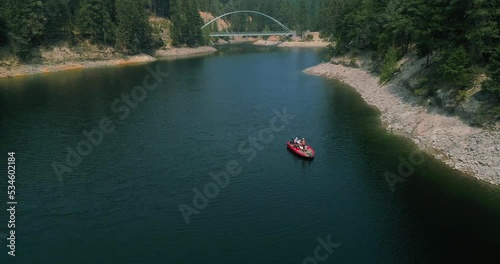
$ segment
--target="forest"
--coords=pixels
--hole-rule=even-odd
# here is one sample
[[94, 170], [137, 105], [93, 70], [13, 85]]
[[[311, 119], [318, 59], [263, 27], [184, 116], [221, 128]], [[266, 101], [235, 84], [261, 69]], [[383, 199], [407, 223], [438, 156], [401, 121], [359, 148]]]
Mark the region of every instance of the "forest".
[[[12, 52], [22, 59], [29, 58], [30, 50], [41, 45], [49, 45], [62, 41], [73, 43], [86, 40], [115, 47], [119, 51], [131, 53], [158, 48], [165, 44], [154, 33], [147, 17], [155, 16], [167, 18], [173, 23], [170, 32], [173, 46], [198, 46], [210, 43], [207, 34], [200, 29], [203, 23], [198, 11], [209, 11], [215, 16], [237, 10], [251, 10], [263, 12], [277, 19], [293, 30], [300, 32], [305, 30], [320, 31], [323, 37], [335, 43], [330, 49], [330, 56], [371, 52], [373, 59], [381, 64], [378, 68], [382, 80], [388, 80], [398, 70], [397, 61], [408, 53], [416, 53], [419, 57], [426, 58], [426, 67], [435, 67], [435, 74], [423, 84], [430, 88], [423, 92], [432, 94], [433, 90], [443, 82], [451, 83], [457, 90], [462, 91], [473, 86], [479, 76], [483, 75], [483, 86], [498, 102], [500, 98], [500, 0], [271, 0], [35, 0], [1, 0], [0, 5], [0, 46], [8, 46]], [[232, 31], [255, 31], [280, 30], [279, 26], [264, 17], [235, 14], [227, 17]]]
[[483, 87], [497, 99], [497, 104], [500, 99], [500, 0], [335, 0], [323, 1], [321, 20], [321, 31], [335, 42], [335, 46], [331, 50], [332, 55], [363, 52], [368, 50], [376, 52], [375, 59], [381, 60], [381, 80], [388, 79], [397, 69], [396, 63], [401, 57], [410, 52], [415, 52], [418, 56], [427, 58], [426, 65], [435, 68], [435, 73], [424, 85], [431, 87], [425, 91], [430, 93], [445, 82], [451, 83], [459, 92], [459, 96], [465, 94], [464, 90], [471, 87], [481, 74], [485, 73], [488, 77], [483, 83]]
[[[113, 46], [121, 51], [129, 53], [136, 53], [142, 50], [154, 49], [164, 45], [161, 40], [154, 36], [152, 27], [148, 22], [148, 17], [153, 16], [163, 17], [171, 20], [173, 25], [170, 30], [173, 46], [198, 46], [208, 44], [208, 37], [200, 29], [204, 22], [197, 11], [207, 11], [217, 15], [241, 9], [260, 11], [274, 16], [294, 29], [301, 30], [307, 28], [317, 30], [318, 1], [292, 0], [269, 1], [265, 0], [236, 1], [220, 0], [23, 0], [2, 0], [0, 4], [0, 46], [8, 45], [14, 54], [18, 55], [22, 59], [28, 59], [32, 48], [42, 45], [49, 45], [62, 41], [73, 43], [86, 40], [101, 44]], [[235, 14], [227, 18], [231, 21], [231, 30], [264, 30], [268, 27], [276, 26], [264, 17], [251, 18], [247, 16]]]

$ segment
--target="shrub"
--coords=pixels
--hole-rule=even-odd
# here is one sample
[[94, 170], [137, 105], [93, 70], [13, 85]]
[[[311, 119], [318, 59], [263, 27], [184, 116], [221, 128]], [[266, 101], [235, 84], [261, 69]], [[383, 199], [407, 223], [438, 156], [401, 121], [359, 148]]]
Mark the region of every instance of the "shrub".
[[456, 100], [459, 102], [464, 101], [467, 97], [467, 91], [463, 90], [459, 90], [457, 96], [456, 95]]
[[419, 88], [415, 90], [413, 91], [415, 92], [413, 92], [415, 96], [424, 96], [426, 94], [427, 90], [428, 89], [423, 88]]
[[397, 68], [397, 53], [395, 49], [394, 48], [390, 48], [384, 57], [384, 60], [380, 77], [380, 83], [390, 80], [394, 74]]
[[444, 62], [440, 66], [439, 72], [446, 78], [453, 82], [459, 89], [463, 89], [467, 88], [471, 86], [474, 78], [474, 71], [471, 65], [471, 62], [466, 52], [465, 48], [462, 46], [455, 50], [455, 51], [445, 54]]
[[312, 34], [309, 34], [307, 35], [305, 40], [308, 41], [313, 41], [314, 38]]
[[497, 48], [497, 49], [490, 59], [490, 62], [488, 66], [488, 70], [487, 73], [490, 78], [491, 79], [485, 80], [482, 84], [482, 88], [489, 92], [491, 94], [499, 101], [500, 101], [500, 48]]
[[330, 43], [327, 47], [326, 57], [328, 61], [329, 60], [334, 57], [337, 53], [337, 50], [335, 46], [331, 44]]
[[357, 68], [358, 66], [356, 62], [357, 62], [356, 58], [352, 57], [354, 58], [351, 58], [349, 65], [352, 67]]

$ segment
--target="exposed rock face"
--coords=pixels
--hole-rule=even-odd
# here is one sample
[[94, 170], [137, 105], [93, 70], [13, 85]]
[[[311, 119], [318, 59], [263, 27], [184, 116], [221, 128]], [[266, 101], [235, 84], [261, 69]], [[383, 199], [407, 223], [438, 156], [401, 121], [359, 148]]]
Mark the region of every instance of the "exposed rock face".
[[[363, 98], [369, 104], [379, 109], [381, 113], [381, 119], [389, 131], [411, 138], [420, 148], [427, 151], [450, 166], [461, 171], [468, 173], [479, 179], [493, 184], [500, 185], [500, 132], [498, 128], [490, 130], [472, 127], [457, 118], [444, 115], [435, 110], [431, 111], [417, 104], [418, 99], [408, 90], [400, 86], [400, 79], [380, 87], [377, 77], [362, 69], [346, 67], [340, 64], [324, 63], [317, 66], [306, 69], [305, 73], [336, 79], [353, 87]], [[412, 76], [410, 73], [403, 71], [399, 77]]]

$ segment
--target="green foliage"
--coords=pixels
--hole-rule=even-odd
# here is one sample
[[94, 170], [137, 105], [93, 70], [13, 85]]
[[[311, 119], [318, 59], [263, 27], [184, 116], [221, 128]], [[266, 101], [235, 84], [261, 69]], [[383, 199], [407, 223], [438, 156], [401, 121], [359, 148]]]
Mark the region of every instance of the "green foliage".
[[[263, 32], [270, 32], [270, 28], [266, 25]], [[269, 36], [264, 36], [263, 38], [264, 40], [268, 40], [269, 38]]]
[[471, 65], [471, 62], [463, 46], [460, 46], [459, 48], [449, 52], [445, 58], [444, 62], [440, 65], [440, 71], [443, 75], [445, 77], [450, 80], [460, 89], [464, 89], [470, 87], [473, 81], [474, 77], [474, 71]]
[[102, 41], [106, 44], [108, 40], [113, 39], [114, 35], [114, 27], [107, 7], [102, 0], [83, 0], [80, 4], [81, 6], [78, 12], [77, 19], [77, 27], [81, 34], [88, 36], [91, 40], [96, 41]]
[[44, 36], [46, 41], [51, 41], [58, 40], [66, 38], [72, 34], [72, 28], [71, 19], [72, 21], [71, 6], [67, 2], [59, 0], [44, 0], [44, 8], [47, 20], [45, 28], [45, 34]]
[[37, 43], [44, 32], [46, 19], [43, 7], [42, 2], [38, 0], [25, 0], [21, 1], [13, 0], [6, 0], [4, 10], [7, 29], [12, 51], [22, 59], [26, 59], [30, 53], [31, 47]]
[[132, 0], [116, 0], [116, 17], [117, 21], [116, 30], [116, 47], [121, 50], [136, 53], [143, 49], [147, 49], [151, 48], [151, 41], [152, 43], [151, 34], [152, 30], [147, 18], [146, 12], [144, 11], [142, 1]]
[[173, 42], [172, 44], [175, 46], [179, 46], [186, 45], [192, 47], [208, 44], [208, 40], [207, 35], [203, 33], [201, 28], [204, 24], [202, 19], [199, 14], [196, 6], [193, 0], [184, 1], [186, 0], [174, 0], [174, 4], [172, 7], [172, 22], [171, 35]]
[[306, 38], [304, 39], [307, 41], [313, 41], [313, 37], [314, 38], [312, 34], [307, 34]]
[[468, 96], [467, 91], [465, 90], [459, 90], [457, 94], [456, 99], [459, 102], [464, 101]]
[[304, 32], [307, 28], [308, 23], [307, 16], [307, 10], [305, 0], [300, 0], [299, 2], [299, 6], [297, 10], [297, 12], [298, 12], [296, 16], [298, 21], [296, 28], [298, 29], [298, 33], [302, 38], [303, 36], [303, 30]]
[[4, 1], [0, 2], [0, 46], [2, 46], [6, 44], [7, 40], [7, 32], [6, 27], [7, 29], [6, 23], [4, 17]]
[[289, 36], [282, 36], [278, 39], [280, 39], [280, 41], [285, 42], [291, 41], [293, 39]]
[[497, 47], [497, 48], [490, 59], [490, 62], [488, 66], [487, 73], [489, 77], [489, 79], [483, 82], [482, 85], [483, 89], [484, 89], [493, 95], [497, 100], [498, 101], [500, 101], [500, 48]]
[[492, 120], [500, 120], [500, 106], [496, 106], [492, 108], [488, 111], [488, 113], [489, 115]]
[[482, 84], [482, 88], [486, 90], [500, 101], [500, 83], [491, 79], [487, 80], [485, 80]]
[[358, 67], [357, 63], [357, 59], [353, 57], [354, 58], [351, 58], [349, 65], [351, 67], [357, 68]]
[[382, 71], [380, 77], [380, 82], [382, 83], [391, 79], [395, 72], [397, 68], [397, 60], [398, 62], [397, 54], [396, 50], [394, 48], [390, 48], [385, 55], [382, 67]]
[[423, 88], [419, 88], [415, 90], [413, 91], [415, 92], [413, 92], [415, 96], [425, 96], [427, 92], [427, 89]]
[[330, 44], [327, 46], [327, 50], [326, 55], [325, 54], [327, 60], [331, 60], [333, 57], [337, 55], [337, 49], [334, 44]]

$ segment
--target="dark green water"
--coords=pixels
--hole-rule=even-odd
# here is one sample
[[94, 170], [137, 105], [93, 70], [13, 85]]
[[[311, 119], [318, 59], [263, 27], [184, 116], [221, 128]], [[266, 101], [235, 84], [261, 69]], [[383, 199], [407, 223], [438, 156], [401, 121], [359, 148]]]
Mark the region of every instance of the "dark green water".
[[[303, 74], [302, 70], [324, 60], [320, 50], [293, 50], [236, 46], [223, 48], [215, 55], [190, 59], [155, 62], [148, 67], [158, 68], [170, 74], [124, 117], [126, 111], [111, 111], [112, 102], [130, 93], [149, 74], [145, 65], [69, 72], [0, 81], [0, 167], [4, 178], [0, 182], [0, 233], [7, 233], [7, 151], [16, 151], [16, 258], [8, 256], [4, 237], [0, 246], [1, 263], [220, 263], [312, 263], [319, 238], [339, 244], [323, 263], [445, 263], [455, 261], [500, 260], [500, 190], [463, 175], [428, 157], [405, 181], [397, 184], [393, 193], [384, 176], [385, 171], [397, 173], [400, 156], [407, 159], [416, 148], [410, 141], [387, 134], [381, 126], [377, 112], [366, 105], [352, 89], [336, 82]], [[74, 149], [86, 138], [81, 132], [99, 128], [99, 122], [107, 116], [115, 128], [69, 173], [62, 174], [60, 183], [52, 167], [53, 162], [65, 163], [68, 147]], [[197, 215], [191, 215], [187, 225], [179, 209], [180, 204], [193, 205], [194, 188], [203, 191], [204, 186], [213, 182], [209, 174], [223, 171], [230, 161], [238, 162], [240, 170]], [[310, 162], [299, 159], [285, 149], [285, 142], [295, 135], [305, 136], [316, 151], [316, 159]], [[259, 131], [270, 127], [271, 119], [282, 125], [274, 112], [285, 109], [296, 117], [279, 132], [264, 134], [267, 143], [245, 144], [250, 136], [258, 138]], [[258, 154], [249, 162], [249, 149]], [[321, 249], [318, 254], [323, 258], [327, 250]]]

